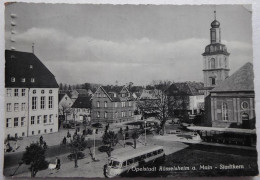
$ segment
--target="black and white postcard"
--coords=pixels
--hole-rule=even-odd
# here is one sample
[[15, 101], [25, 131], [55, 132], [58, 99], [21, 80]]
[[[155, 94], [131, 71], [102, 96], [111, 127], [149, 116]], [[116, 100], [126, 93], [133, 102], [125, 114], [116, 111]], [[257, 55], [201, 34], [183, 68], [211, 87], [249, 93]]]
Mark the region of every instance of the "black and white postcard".
[[206, 176], [258, 176], [257, 154], [256, 97], [254, 82], [255, 78], [255, 60], [253, 54], [253, 47], [252, 4], [203, 4], [199, 5], [153, 4], [89, 4], [6, 2], [4, 16], [5, 63], [4, 108], [2, 123], [4, 127], [2, 147], [4, 152], [3, 174], [7, 177], [81, 177], [85, 178], [144, 177], [163, 177], [167, 178], [187, 176], [191, 177]]

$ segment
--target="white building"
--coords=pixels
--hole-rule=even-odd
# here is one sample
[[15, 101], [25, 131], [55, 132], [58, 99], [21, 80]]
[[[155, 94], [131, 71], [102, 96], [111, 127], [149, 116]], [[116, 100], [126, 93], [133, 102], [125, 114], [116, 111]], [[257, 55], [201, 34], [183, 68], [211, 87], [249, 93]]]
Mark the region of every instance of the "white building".
[[6, 62], [5, 71], [5, 102], [6, 114], [5, 112], [6, 126], [5, 137], [13, 137], [28, 136], [56, 132], [58, 131], [58, 85], [53, 74], [46, 67], [34, 54], [25, 52], [14, 51], [6, 50], [5, 55]]

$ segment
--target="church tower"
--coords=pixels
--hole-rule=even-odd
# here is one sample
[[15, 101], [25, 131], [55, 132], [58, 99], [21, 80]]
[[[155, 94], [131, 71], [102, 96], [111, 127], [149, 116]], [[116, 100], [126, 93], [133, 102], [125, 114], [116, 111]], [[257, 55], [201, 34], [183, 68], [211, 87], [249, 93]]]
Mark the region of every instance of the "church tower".
[[214, 11], [215, 19], [211, 24], [210, 35], [210, 44], [205, 47], [205, 52], [202, 54], [203, 58], [203, 66], [204, 82], [204, 86], [206, 90], [206, 97], [208, 94], [208, 90], [212, 89], [222, 81], [226, 79], [229, 75], [229, 54], [225, 45], [221, 43], [221, 31], [220, 24], [216, 19], [216, 11]]

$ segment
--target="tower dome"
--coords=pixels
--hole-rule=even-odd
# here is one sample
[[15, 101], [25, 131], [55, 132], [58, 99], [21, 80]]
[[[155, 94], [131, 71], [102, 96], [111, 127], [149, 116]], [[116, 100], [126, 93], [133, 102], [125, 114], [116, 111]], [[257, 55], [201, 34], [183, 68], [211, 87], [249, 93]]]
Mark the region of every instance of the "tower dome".
[[217, 20], [215, 20], [211, 23], [211, 27], [214, 28], [219, 28], [220, 24]]

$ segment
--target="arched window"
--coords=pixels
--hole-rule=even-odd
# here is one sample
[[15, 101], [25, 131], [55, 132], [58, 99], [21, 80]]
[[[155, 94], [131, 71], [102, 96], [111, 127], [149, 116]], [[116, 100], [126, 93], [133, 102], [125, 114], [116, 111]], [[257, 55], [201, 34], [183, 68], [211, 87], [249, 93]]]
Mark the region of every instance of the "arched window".
[[228, 119], [228, 108], [227, 103], [223, 103], [222, 106], [222, 119], [225, 121], [229, 120]]
[[104, 117], [107, 118], [107, 112], [105, 112]]
[[210, 61], [211, 67], [211, 69], [215, 69], [215, 59], [213, 57]]

